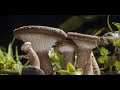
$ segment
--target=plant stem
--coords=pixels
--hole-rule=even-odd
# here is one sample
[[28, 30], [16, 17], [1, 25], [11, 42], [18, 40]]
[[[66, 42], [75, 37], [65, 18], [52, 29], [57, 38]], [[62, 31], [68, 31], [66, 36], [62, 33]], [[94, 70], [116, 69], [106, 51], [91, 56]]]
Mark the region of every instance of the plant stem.
[[24, 65], [24, 67], [28, 65], [30, 61], [28, 60]]
[[112, 33], [113, 31], [113, 30], [110, 24], [110, 15], [108, 15], [107, 22], [108, 26], [111, 31]]

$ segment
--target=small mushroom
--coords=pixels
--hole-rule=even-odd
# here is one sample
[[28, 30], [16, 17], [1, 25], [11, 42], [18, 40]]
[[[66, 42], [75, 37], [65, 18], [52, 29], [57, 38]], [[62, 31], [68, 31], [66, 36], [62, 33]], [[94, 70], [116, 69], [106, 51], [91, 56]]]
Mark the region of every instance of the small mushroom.
[[83, 74], [86, 75], [87, 75], [86, 68], [86, 66], [90, 59], [90, 56], [93, 48], [94, 49], [96, 47], [96, 43], [99, 45], [104, 45], [108, 44], [108, 43], [104, 41], [104, 40], [97, 36], [95, 36], [83, 34], [71, 32], [69, 32], [67, 33], [68, 37], [68, 38], [72, 39], [78, 47], [77, 59], [76, 64], [76, 69], [82, 68], [83, 70]]
[[24, 42], [31, 42], [32, 44], [33, 49], [34, 49], [38, 56], [40, 60], [41, 68], [45, 73], [47, 75], [53, 74], [53, 70], [52, 65], [50, 59], [48, 55], [48, 53], [51, 48], [57, 41], [66, 39], [67, 35], [63, 30], [55, 28], [44, 26], [25, 26], [15, 29], [14, 34], [14, 36], [18, 39], [23, 41]]
[[64, 65], [63, 69], [67, 69], [67, 64], [70, 63], [74, 65], [75, 59], [75, 52], [77, 47], [76, 47], [75, 43], [71, 40], [65, 40], [65, 41], [57, 43], [55, 46], [55, 50], [59, 53], [63, 55], [64, 59]]
[[30, 66], [24, 67], [22, 71], [22, 75], [44, 75], [43, 69], [42, 71], [40, 68], [40, 62], [39, 58], [36, 53], [33, 49], [31, 43], [29, 42], [24, 43], [21, 47], [21, 50], [27, 53], [28, 56], [30, 60]]

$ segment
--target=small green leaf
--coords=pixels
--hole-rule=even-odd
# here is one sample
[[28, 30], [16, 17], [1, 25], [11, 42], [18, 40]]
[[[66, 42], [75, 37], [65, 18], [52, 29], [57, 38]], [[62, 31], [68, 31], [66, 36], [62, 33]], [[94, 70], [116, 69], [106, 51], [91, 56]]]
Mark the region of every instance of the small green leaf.
[[108, 57], [106, 56], [101, 56], [98, 58], [98, 62], [102, 64], [106, 63], [105, 62], [106, 59], [107, 61]]
[[73, 16], [71, 17], [63, 23], [61, 24], [59, 28], [64, 30], [65, 31], [71, 31], [76, 29], [80, 27], [83, 23], [84, 22], [80, 20], [82, 19], [78, 16]]
[[106, 49], [107, 48], [102, 47], [100, 49], [100, 54], [103, 55], [107, 55], [111, 53]]
[[105, 61], [105, 65], [108, 67], [113, 66], [117, 60], [117, 57], [115, 56], [109, 56], [107, 60]]
[[80, 71], [76, 71], [76, 72], [71, 73], [71, 75], [82, 75], [84, 73]]
[[119, 31], [120, 29], [120, 23], [112, 22], [112, 24], [114, 24], [118, 29]]
[[116, 40], [113, 44], [113, 46], [118, 46], [116, 47], [120, 46], [120, 40]]
[[70, 72], [66, 70], [60, 70], [60, 74], [63, 75], [70, 75]]
[[67, 67], [67, 71], [71, 72], [75, 72], [76, 71], [74, 66], [70, 63], [68, 63]]
[[0, 49], [0, 56], [3, 56], [4, 57], [3, 51]]
[[116, 61], [115, 63], [115, 67], [118, 68], [120, 68], [120, 61]]

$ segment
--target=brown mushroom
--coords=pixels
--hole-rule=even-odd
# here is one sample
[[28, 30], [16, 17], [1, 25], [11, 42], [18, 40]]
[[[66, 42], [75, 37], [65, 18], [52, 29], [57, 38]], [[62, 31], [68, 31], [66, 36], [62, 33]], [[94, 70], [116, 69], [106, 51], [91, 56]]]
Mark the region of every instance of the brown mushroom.
[[55, 51], [56, 51], [61, 54], [63, 55], [64, 59], [64, 65], [63, 69], [67, 69], [67, 64], [70, 63], [74, 65], [75, 59], [75, 52], [77, 47], [76, 47], [75, 43], [71, 40], [65, 40], [65, 41], [57, 43], [55, 46]]
[[29, 57], [30, 61], [30, 65], [35, 67], [39, 69], [40, 69], [40, 63], [39, 58], [36, 53], [33, 49], [31, 43], [30, 42], [26, 42], [21, 46], [21, 50], [27, 53], [27, 54], [30, 58]]
[[53, 73], [53, 70], [50, 59], [48, 55], [48, 52], [50, 49], [57, 41], [66, 39], [67, 35], [63, 30], [55, 28], [44, 26], [23, 26], [25, 27], [21, 27], [16, 29], [15, 28], [14, 35], [17, 39], [24, 41], [22, 42], [31, 42], [32, 44], [33, 49], [34, 49], [38, 56], [40, 60], [40, 64], [41, 68], [45, 73], [47, 75], [49, 75]]
[[90, 59], [91, 61], [90, 56], [92, 49], [94, 49], [96, 47], [96, 43], [98, 43], [98, 45], [104, 45], [108, 44], [108, 43], [104, 41], [104, 40], [97, 36], [95, 36], [83, 34], [71, 32], [69, 32], [67, 33], [68, 37], [68, 38], [72, 39], [78, 47], [78, 51], [76, 65], [76, 69], [82, 68], [85, 76], [86, 75], [87, 75], [86, 69], [86, 65], [90, 63], [88, 63], [89, 61]]
[[30, 66], [24, 67], [22, 71], [22, 75], [44, 75], [43, 69], [42, 71], [40, 68], [40, 62], [39, 58], [36, 53], [33, 49], [31, 43], [30, 42], [26, 42], [21, 46], [21, 50], [27, 53], [28, 56], [30, 60]]

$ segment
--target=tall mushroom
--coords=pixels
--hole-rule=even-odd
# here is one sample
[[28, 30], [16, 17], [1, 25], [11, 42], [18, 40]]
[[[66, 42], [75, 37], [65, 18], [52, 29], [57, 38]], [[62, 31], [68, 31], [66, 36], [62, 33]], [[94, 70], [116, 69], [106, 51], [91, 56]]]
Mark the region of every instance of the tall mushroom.
[[23, 41], [24, 42], [31, 42], [32, 44], [33, 49], [34, 49], [38, 56], [40, 60], [41, 68], [45, 73], [47, 75], [49, 75], [53, 73], [53, 70], [50, 59], [48, 55], [48, 52], [53, 45], [58, 41], [60, 40], [64, 40], [67, 36], [67, 35], [63, 30], [55, 28], [44, 26], [25, 26], [15, 29], [14, 34], [14, 36], [18, 39]]
[[76, 64], [76, 69], [82, 68], [83, 70], [84, 75], [87, 75], [86, 68], [87, 63], [88, 65], [89, 60], [91, 60], [90, 57], [92, 49], [94, 49], [96, 47], [96, 43], [98, 43], [98, 45], [105, 45], [108, 43], [104, 41], [104, 40], [97, 36], [87, 35], [78, 33], [68, 32], [68, 34], [67, 32], [68, 38], [72, 39], [78, 47], [77, 59]]
[[64, 65], [63, 69], [67, 69], [67, 64], [69, 63], [74, 64], [75, 58], [75, 52], [77, 47], [76, 47], [75, 43], [71, 40], [65, 40], [65, 41], [57, 43], [55, 46], [55, 50], [59, 53], [63, 55], [64, 59]]
[[21, 46], [21, 50], [25, 52], [25, 54], [26, 52], [29, 57], [30, 61], [30, 66], [24, 67], [22, 71], [22, 75], [44, 75], [43, 69], [42, 71], [40, 68], [40, 62], [39, 58], [36, 53], [33, 49], [31, 43], [30, 42], [26, 42]]

